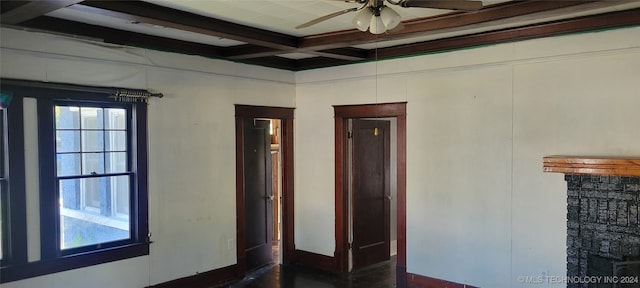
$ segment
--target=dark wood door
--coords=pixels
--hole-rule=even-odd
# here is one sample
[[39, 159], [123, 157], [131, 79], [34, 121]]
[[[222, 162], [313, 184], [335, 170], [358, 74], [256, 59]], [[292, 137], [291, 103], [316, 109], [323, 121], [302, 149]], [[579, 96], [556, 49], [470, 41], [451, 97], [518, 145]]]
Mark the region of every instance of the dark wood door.
[[353, 119], [353, 125], [352, 192], [353, 242], [352, 247], [354, 270], [390, 259], [390, 204], [391, 200], [390, 187], [390, 122], [378, 120], [363, 120]]
[[244, 212], [245, 234], [245, 250], [247, 270], [253, 270], [271, 262], [272, 258], [273, 210], [272, 203], [273, 199], [272, 186], [272, 164], [270, 148], [269, 121], [249, 119], [245, 118], [243, 123], [244, 179]]

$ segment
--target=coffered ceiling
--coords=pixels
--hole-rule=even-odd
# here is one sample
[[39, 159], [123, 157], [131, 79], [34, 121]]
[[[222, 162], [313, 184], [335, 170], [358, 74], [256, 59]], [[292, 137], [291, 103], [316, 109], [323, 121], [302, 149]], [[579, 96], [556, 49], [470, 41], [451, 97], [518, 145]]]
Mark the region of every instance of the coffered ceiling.
[[640, 0], [570, 1], [566, 0], [482, 1], [483, 8], [475, 11], [459, 11], [425, 8], [410, 8], [388, 5], [400, 14], [402, 21], [401, 28], [377, 35], [355, 29], [352, 22], [355, 12], [349, 12], [300, 30], [294, 27], [318, 17], [362, 5], [354, 1], [326, 0], [204, 0], [92, 1], [66, 0], [8, 1], [2, 0], [0, 20], [3, 27], [41, 31], [87, 38], [105, 42], [221, 59], [294, 71], [421, 54], [549, 36], [611, 28], [640, 25]]

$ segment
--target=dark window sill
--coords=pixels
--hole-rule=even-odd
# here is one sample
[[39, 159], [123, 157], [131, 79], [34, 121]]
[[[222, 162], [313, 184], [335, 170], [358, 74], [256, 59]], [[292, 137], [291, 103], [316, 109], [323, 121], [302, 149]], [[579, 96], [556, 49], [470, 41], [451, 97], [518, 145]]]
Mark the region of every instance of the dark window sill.
[[147, 255], [149, 254], [149, 243], [138, 243], [134, 244], [78, 254], [66, 256], [60, 258], [43, 260], [39, 261], [3, 267], [0, 270], [0, 283], [6, 283], [30, 278], [50, 274], [81, 268], [121, 260]]

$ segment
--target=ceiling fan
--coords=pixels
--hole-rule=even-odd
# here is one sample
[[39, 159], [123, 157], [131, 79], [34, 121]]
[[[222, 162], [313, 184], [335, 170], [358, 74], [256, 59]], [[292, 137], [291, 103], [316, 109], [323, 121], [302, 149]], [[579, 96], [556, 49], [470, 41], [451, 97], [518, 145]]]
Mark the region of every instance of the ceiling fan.
[[295, 27], [297, 29], [305, 28], [338, 16], [351, 12], [360, 11], [355, 16], [352, 21], [356, 28], [362, 31], [369, 31], [374, 34], [380, 34], [398, 27], [401, 21], [400, 15], [384, 3], [386, 2], [392, 5], [408, 8], [414, 7], [419, 8], [428, 8], [454, 10], [469, 11], [480, 10], [483, 6], [482, 1], [462, 0], [399, 0], [395, 1], [391, 0], [339, 0], [344, 2], [361, 4], [361, 6], [342, 10], [317, 18], [302, 24]]

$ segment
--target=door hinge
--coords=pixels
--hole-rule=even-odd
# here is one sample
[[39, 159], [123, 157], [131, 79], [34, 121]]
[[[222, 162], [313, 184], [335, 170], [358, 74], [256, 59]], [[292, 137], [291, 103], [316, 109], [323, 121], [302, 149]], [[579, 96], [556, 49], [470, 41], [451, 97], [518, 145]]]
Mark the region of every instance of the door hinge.
[[352, 244], [350, 241], [348, 244], [348, 249], [352, 250], [350, 249], [352, 249]]
[[348, 131], [348, 136], [347, 134], [348, 138], [349, 139], [353, 138], [353, 132], [352, 131]]

